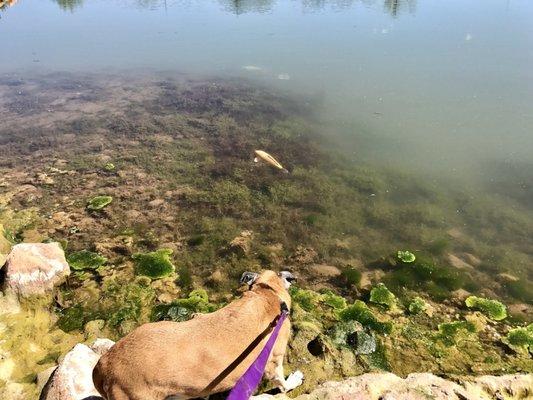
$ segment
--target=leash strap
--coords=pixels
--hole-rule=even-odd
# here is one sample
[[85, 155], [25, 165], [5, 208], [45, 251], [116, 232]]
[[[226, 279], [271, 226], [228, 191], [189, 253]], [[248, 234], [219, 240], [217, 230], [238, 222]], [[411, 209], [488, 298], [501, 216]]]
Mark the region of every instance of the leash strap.
[[282, 325], [288, 314], [288, 311], [283, 310], [278, 318], [278, 320], [274, 329], [266, 344], [258, 356], [251, 365], [241, 377], [228, 395], [227, 400], [248, 400], [254, 393], [257, 389], [260, 383], [269, 358]]

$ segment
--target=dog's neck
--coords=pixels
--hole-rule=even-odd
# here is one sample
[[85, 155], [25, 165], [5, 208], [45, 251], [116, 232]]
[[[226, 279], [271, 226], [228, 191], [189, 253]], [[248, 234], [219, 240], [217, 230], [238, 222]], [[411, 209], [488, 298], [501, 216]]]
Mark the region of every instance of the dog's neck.
[[278, 287], [277, 289], [266, 283], [260, 282], [254, 284], [251, 290], [254, 292], [258, 292], [265, 291], [279, 299], [280, 304], [284, 303], [290, 311], [291, 305], [291, 300], [290, 296], [285, 289], [280, 290]]

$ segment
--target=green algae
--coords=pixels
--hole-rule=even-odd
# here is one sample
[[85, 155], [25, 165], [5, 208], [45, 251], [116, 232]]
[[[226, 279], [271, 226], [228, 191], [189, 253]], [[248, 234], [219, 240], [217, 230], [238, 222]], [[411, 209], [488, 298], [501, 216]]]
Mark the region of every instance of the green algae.
[[530, 324], [526, 327], [521, 327], [515, 328], [510, 330], [507, 335], [503, 340], [507, 345], [517, 352], [526, 353], [533, 351], [533, 324]]
[[500, 302], [496, 300], [487, 299], [474, 296], [469, 296], [465, 301], [466, 306], [480, 311], [490, 318], [497, 321], [505, 319], [507, 316], [507, 311], [505, 305]]
[[383, 283], [379, 283], [379, 284], [371, 289], [370, 296], [370, 302], [377, 304], [382, 305], [389, 309], [393, 308], [396, 304], [396, 297]]
[[416, 260], [416, 256], [412, 253], [409, 251], [405, 251], [399, 250], [397, 253], [397, 259], [404, 263], [411, 263], [415, 261]]
[[437, 338], [441, 340], [445, 345], [450, 346], [455, 345], [457, 341], [461, 336], [461, 333], [466, 332], [472, 333], [476, 332], [476, 328], [474, 324], [470, 322], [466, 321], [453, 321], [455, 322], [442, 323], [438, 325], [438, 332]]
[[98, 196], [94, 197], [88, 201], [87, 205], [87, 209], [93, 211], [98, 211], [103, 209], [110, 204], [113, 200], [112, 196], [103, 195], [102, 196]]
[[169, 275], [175, 271], [175, 268], [170, 259], [173, 252], [173, 250], [164, 248], [153, 252], [145, 253], [137, 253], [132, 255], [135, 265], [135, 270], [136, 274], [146, 276], [155, 279], [161, 278]]
[[392, 332], [392, 323], [388, 322], [380, 322], [377, 318], [367, 305], [363, 301], [357, 300], [351, 305], [349, 305], [344, 309], [339, 312], [339, 317], [341, 321], [357, 321], [363, 325], [368, 327], [374, 330], [379, 333], [383, 333], [387, 334]]
[[108, 172], [112, 172], [115, 171], [116, 168], [114, 164], [109, 162], [104, 165], [103, 169]]
[[336, 310], [341, 310], [345, 308], [346, 308], [347, 304], [346, 299], [341, 296], [337, 295], [332, 291], [331, 290], [327, 290], [323, 292], [320, 300], [325, 304], [331, 307]]
[[358, 287], [361, 281], [362, 277], [362, 273], [358, 269], [351, 267], [347, 267], [342, 270], [341, 275], [348, 285]]
[[409, 313], [414, 315], [419, 314], [424, 311], [425, 311], [427, 307], [427, 303], [421, 298], [420, 297], [416, 297], [409, 303], [408, 307]]
[[169, 304], [159, 304], [154, 307], [151, 316], [151, 320], [154, 321], [169, 320], [177, 322], [185, 321], [193, 317], [194, 314], [199, 313], [206, 313], [215, 311], [219, 306], [209, 302], [208, 293], [202, 289], [198, 289], [190, 292], [189, 297], [182, 299], [178, 299]]
[[92, 252], [87, 250], [82, 250], [77, 252], [69, 254], [67, 260], [71, 268], [72, 269], [77, 271], [84, 270], [94, 270], [106, 264], [108, 260], [104, 257], [97, 253]]

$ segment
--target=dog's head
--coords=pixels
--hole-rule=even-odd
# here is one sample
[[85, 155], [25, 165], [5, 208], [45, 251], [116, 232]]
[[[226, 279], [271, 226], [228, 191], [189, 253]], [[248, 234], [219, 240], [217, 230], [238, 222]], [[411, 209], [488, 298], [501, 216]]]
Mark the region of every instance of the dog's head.
[[241, 284], [247, 284], [252, 291], [254, 288], [267, 287], [275, 291], [278, 296], [290, 306], [290, 297], [288, 290], [292, 283], [296, 281], [296, 277], [289, 271], [282, 271], [278, 273], [270, 270], [267, 270], [260, 273], [248, 272], [243, 273], [240, 280]]
[[271, 286], [279, 286], [280, 281], [285, 289], [289, 289], [292, 283], [296, 281], [296, 277], [292, 273], [288, 271], [282, 271], [278, 273], [270, 270], [266, 270], [260, 274], [253, 272], [244, 272], [240, 279], [240, 284], [247, 284], [251, 288], [254, 284], [258, 283], [262, 283]]

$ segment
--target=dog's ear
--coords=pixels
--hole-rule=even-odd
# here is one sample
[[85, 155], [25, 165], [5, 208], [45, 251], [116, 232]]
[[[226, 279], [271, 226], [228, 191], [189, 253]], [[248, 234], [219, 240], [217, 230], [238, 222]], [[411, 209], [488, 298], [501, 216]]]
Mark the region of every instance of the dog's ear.
[[287, 271], [281, 271], [279, 274], [283, 282], [286, 289], [288, 289], [291, 285], [291, 284], [297, 280], [296, 278], [291, 272]]
[[241, 277], [240, 279], [240, 283], [242, 284], [246, 284], [251, 287], [257, 278], [258, 278], [259, 274], [252, 272], [244, 272]]

